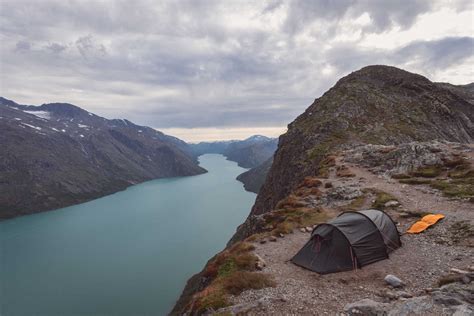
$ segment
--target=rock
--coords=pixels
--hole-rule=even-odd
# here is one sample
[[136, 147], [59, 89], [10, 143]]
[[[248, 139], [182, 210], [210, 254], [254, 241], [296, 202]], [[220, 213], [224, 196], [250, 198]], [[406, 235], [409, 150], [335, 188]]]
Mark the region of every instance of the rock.
[[391, 200], [391, 201], [386, 202], [384, 206], [387, 207], [395, 207], [400, 205], [400, 203], [399, 202], [395, 200]]
[[284, 238], [285, 235], [283, 233], [279, 233], [278, 236], [278, 237], [283, 238]]
[[451, 272], [457, 273], [460, 274], [468, 274], [469, 272], [467, 271], [455, 268], [451, 268], [450, 271]]
[[255, 265], [255, 266], [257, 270], [263, 270], [263, 269], [266, 265], [266, 263], [264, 259], [260, 256], [258, 254], [254, 254], [257, 259], [257, 261]]
[[472, 304], [471, 306], [464, 304], [463, 305], [457, 306], [456, 307], [452, 316], [470, 316], [474, 314], [474, 309], [472, 308]]
[[412, 298], [413, 296], [413, 295], [405, 291], [398, 291], [395, 293], [399, 296], [398, 297], [408, 298]]
[[305, 233], [306, 232], [306, 228], [303, 227], [299, 229], [301, 232]]
[[332, 188], [333, 186], [334, 185], [330, 182], [326, 182], [324, 185], [325, 188]]
[[263, 238], [259, 241], [260, 244], [264, 244], [268, 241], [264, 238]]
[[404, 282], [397, 277], [393, 275], [389, 274], [384, 278], [384, 279], [386, 283], [394, 287], [395, 288], [401, 287], [405, 285]]
[[370, 299], [363, 299], [353, 303], [348, 304], [344, 307], [344, 311], [349, 315], [360, 315], [369, 316], [386, 315], [386, 309], [389, 304], [381, 303], [377, 302]]
[[269, 241], [274, 242], [278, 241], [276, 240], [278, 239], [274, 236], [270, 236], [269, 239]]
[[307, 232], [311, 233], [313, 230], [313, 228], [309, 226], [305, 228]]
[[433, 310], [433, 303], [430, 297], [426, 296], [421, 296], [419, 297], [411, 298], [396, 302], [394, 305], [390, 306], [386, 315], [393, 316], [402, 316], [417, 315], [421, 314], [426, 315]]

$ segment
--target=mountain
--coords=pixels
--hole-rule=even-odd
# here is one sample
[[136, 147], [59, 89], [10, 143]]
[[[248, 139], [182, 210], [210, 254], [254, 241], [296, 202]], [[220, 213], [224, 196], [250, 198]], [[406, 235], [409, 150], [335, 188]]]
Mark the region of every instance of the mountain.
[[306, 176], [320, 174], [325, 172], [324, 160], [331, 151], [351, 145], [364, 143], [388, 145], [415, 141], [442, 140], [467, 143], [474, 141], [474, 106], [472, 100], [472, 91], [464, 86], [455, 86], [455, 89], [446, 88], [445, 84], [434, 83], [422, 76], [389, 66], [368, 66], [339, 80], [336, 85], [315, 101], [307, 110], [288, 126], [288, 132], [281, 136], [278, 150], [266, 180], [256, 200], [251, 215], [261, 214], [274, 208], [279, 201], [289, 194], [294, 187]]
[[121, 190], [133, 184], [156, 178], [195, 175], [207, 172], [198, 166], [197, 159], [191, 154], [191, 148], [184, 142], [174, 137], [166, 135], [151, 128], [137, 125], [125, 119], [108, 120], [68, 103], [52, 103], [39, 106], [22, 105], [0, 97], [0, 142], [2, 146], [0, 159], [0, 218], [6, 218], [59, 208], [89, 200]]
[[223, 154], [230, 144], [235, 143], [233, 142], [238, 142], [238, 140], [230, 140], [228, 141], [224, 141], [204, 142], [200, 142], [196, 144], [191, 143], [189, 145], [192, 150], [192, 151], [196, 157], [205, 154]]
[[265, 136], [256, 135], [242, 141], [234, 142], [229, 144], [223, 153], [227, 158], [228, 160], [235, 161], [242, 167], [247, 168], [253, 168], [260, 165], [272, 157], [278, 145], [278, 139], [265, 137]]
[[[474, 140], [474, 109], [472, 85], [459, 86], [443, 83], [435, 83], [422, 76], [393, 67], [376, 65], [365, 67], [341, 79], [288, 126], [287, 132], [279, 138], [279, 143], [264, 183], [246, 221], [239, 227], [225, 249], [210, 260], [202, 271], [189, 280], [172, 313], [193, 312], [199, 314], [216, 308], [218, 313], [231, 313], [235, 310], [224, 308], [234, 302], [236, 310], [258, 310], [257, 314], [278, 312], [292, 314], [305, 309], [306, 297], [314, 297], [314, 286], [320, 287], [330, 294], [317, 302], [320, 309], [331, 301], [337, 291], [341, 291], [343, 299], [353, 293], [353, 287], [347, 287], [347, 279], [324, 279], [315, 275], [304, 274], [300, 269], [288, 264], [288, 259], [303, 246], [308, 238], [298, 231], [291, 235], [295, 227], [304, 232], [311, 231], [312, 225], [323, 222], [343, 211], [363, 207], [383, 208], [398, 199], [407, 204], [394, 214], [408, 225], [407, 218], [419, 216], [440, 203], [440, 194], [448, 195], [441, 202], [450, 208], [450, 217], [460, 217], [451, 223], [454, 231], [458, 232], [460, 223], [466, 222], [462, 216], [472, 205], [466, 206], [472, 198], [472, 156], [470, 147]], [[408, 190], [395, 181], [403, 178], [409, 183], [428, 183], [431, 187], [423, 197], [415, 190]], [[439, 241], [436, 233], [429, 251], [411, 242], [409, 249], [428, 256], [437, 252]], [[419, 207], [418, 201], [426, 197], [433, 200], [425, 201], [428, 208], [417, 213], [412, 210]], [[403, 263], [413, 259], [406, 250], [398, 260]], [[383, 186], [393, 191], [398, 197], [379, 190]], [[458, 195], [459, 204], [450, 205], [450, 199]], [[268, 296], [280, 292], [285, 294], [272, 300]], [[254, 272], [265, 268], [265, 262], [272, 267], [262, 273]], [[298, 300], [299, 304], [290, 304], [286, 297]], [[384, 179], [385, 172], [390, 172], [395, 178]], [[423, 261], [432, 268], [433, 257]], [[245, 298], [234, 297], [244, 291], [248, 294]], [[405, 266], [396, 266], [398, 272], [407, 270]], [[455, 263], [457, 255], [450, 256], [449, 261]], [[256, 256], [255, 250], [268, 256]], [[264, 290], [277, 285], [277, 290]], [[377, 293], [384, 290], [376, 287]], [[290, 310], [277, 309], [283, 306]], [[456, 215], [460, 208], [464, 211]], [[334, 309], [325, 312], [335, 313]]]
[[241, 174], [237, 178], [237, 180], [243, 183], [245, 190], [256, 193], [258, 193], [260, 189], [264, 183], [269, 170], [273, 162], [273, 157], [267, 160], [261, 164]]

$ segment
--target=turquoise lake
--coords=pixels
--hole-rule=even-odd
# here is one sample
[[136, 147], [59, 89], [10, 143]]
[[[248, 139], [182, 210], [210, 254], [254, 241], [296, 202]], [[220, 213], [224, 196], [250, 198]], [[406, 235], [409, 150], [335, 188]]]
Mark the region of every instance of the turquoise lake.
[[154, 180], [133, 186], [124, 191], [85, 203], [53, 211], [22, 217], [0, 222], [0, 315], [164, 315], [168, 313], [179, 296], [188, 278], [201, 270], [206, 261], [223, 248], [238, 226], [245, 220], [255, 199], [255, 194], [244, 191], [242, 184], [234, 178], [245, 170], [221, 155], [209, 154], [200, 157], [200, 164], [210, 172], [196, 176]]

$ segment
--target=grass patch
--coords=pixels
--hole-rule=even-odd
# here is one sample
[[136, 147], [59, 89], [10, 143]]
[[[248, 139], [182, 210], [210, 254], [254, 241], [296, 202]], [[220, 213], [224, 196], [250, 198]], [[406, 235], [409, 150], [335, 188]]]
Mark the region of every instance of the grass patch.
[[250, 289], [259, 289], [276, 286], [275, 280], [271, 279], [269, 275], [261, 273], [250, 272], [244, 271], [238, 271], [223, 279], [222, 280], [222, 286], [226, 293], [229, 293], [233, 295], [239, 295], [244, 291]]
[[434, 178], [442, 174], [442, 168], [439, 166], [427, 166], [418, 169], [415, 171], [411, 172], [411, 175], [415, 177]]
[[302, 208], [298, 209], [281, 209], [264, 214], [265, 226], [271, 226], [275, 227], [271, 232], [272, 235], [278, 236], [280, 233], [287, 234], [293, 231], [293, 229], [300, 227], [313, 226], [311, 225], [322, 223], [328, 219], [328, 215], [322, 209], [316, 208]]
[[403, 184], [418, 185], [425, 184], [429, 184], [433, 181], [430, 179], [410, 178], [404, 178], [399, 180], [399, 182]]
[[364, 194], [360, 196], [351, 201], [349, 204], [341, 208], [343, 210], [348, 210], [357, 211], [362, 209], [364, 205], [367, 198], [368, 197]]
[[444, 180], [437, 180], [433, 181], [430, 185], [434, 188], [439, 190], [443, 192], [443, 194], [449, 197], [466, 198], [470, 198], [471, 202], [474, 197], [474, 177], [469, 178], [463, 178]]
[[386, 203], [393, 200], [398, 202], [397, 198], [390, 194], [382, 191], [376, 190], [372, 190], [372, 191], [375, 195], [375, 199], [371, 206], [372, 208], [382, 210], [385, 208], [385, 203]]
[[203, 276], [210, 279], [209, 284], [204, 290], [195, 294], [194, 299], [194, 303], [188, 308], [190, 313], [199, 315], [209, 311], [214, 311], [220, 308], [227, 307], [230, 303], [229, 296], [239, 294], [248, 289], [259, 289], [271, 286], [275, 286], [275, 283], [268, 275], [256, 272], [256, 264], [258, 259], [252, 252], [256, 247], [249, 242], [238, 242], [228, 249], [218, 254], [205, 268]]
[[394, 179], [407, 179], [411, 178], [411, 176], [404, 173], [400, 173], [402, 174], [393, 174], [391, 177]]

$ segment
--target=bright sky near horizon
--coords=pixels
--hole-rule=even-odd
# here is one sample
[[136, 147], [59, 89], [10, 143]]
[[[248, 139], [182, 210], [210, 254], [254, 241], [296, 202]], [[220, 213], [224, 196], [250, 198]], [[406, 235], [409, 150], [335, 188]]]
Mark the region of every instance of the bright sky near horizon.
[[368, 64], [388, 64], [421, 74], [432, 80], [463, 84], [474, 81], [474, 6], [471, 0], [415, 0], [411, 1], [321, 0], [296, 1], [291, 0], [243, 1], [192, 0], [170, 1], [135, 0], [72, 1], [52, 0], [0, 0], [0, 95], [23, 104], [39, 104], [51, 102], [68, 102], [108, 118], [126, 118], [138, 124], [151, 126], [188, 141], [244, 138], [253, 134], [276, 136], [285, 130], [286, 126], [341, 77]]

